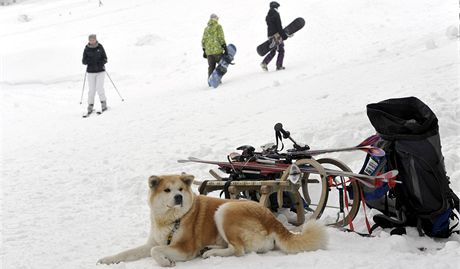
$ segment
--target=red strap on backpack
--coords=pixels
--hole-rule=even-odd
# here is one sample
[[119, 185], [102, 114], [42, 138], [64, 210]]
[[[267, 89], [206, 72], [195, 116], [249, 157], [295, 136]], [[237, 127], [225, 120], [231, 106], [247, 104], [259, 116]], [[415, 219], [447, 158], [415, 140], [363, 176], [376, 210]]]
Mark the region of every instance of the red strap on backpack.
[[343, 180], [342, 183], [344, 190], [344, 197], [346, 209], [348, 214], [347, 213], [348, 220], [348, 224], [350, 228], [351, 231], [354, 231], [354, 228], [351, 217], [348, 215], [350, 211], [349, 212], [348, 200], [348, 196], [346, 184]]

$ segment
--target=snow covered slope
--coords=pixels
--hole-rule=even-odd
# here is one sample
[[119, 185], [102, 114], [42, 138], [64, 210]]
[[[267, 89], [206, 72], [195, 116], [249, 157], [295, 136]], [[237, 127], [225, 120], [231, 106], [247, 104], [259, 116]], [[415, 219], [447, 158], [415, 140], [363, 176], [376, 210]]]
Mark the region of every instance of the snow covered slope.
[[[281, 1], [280, 13], [284, 24], [299, 16], [306, 18], [307, 26], [286, 43], [285, 70], [264, 72], [258, 67], [261, 60], [254, 48], [266, 38], [265, 18], [269, 1], [158, 0], [104, 1], [101, 8], [96, 0], [31, 0], [0, 8], [1, 155], [2, 160], [1, 203], [2, 245], [0, 253], [3, 268], [32, 269], [43, 268], [105, 268], [94, 264], [98, 258], [144, 243], [148, 228], [147, 177], [153, 174], [188, 172], [200, 179], [208, 178], [208, 165], [178, 164], [175, 160], [190, 156], [221, 160], [238, 145], [249, 144], [256, 146], [273, 141], [273, 124], [281, 121], [298, 140], [316, 148], [354, 145], [374, 132], [365, 113], [365, 104], [395, 97], [417, 96], [429, 105], [438, 116], [447, 170], [452, 180], [452, 188], [460, 195], [460, 129], [459, 61], [457, 31], [458, 5], [454, 1], [426, 0]], [[460, 237], [456, 235], [445, 241], [418, 237], [415, 230], [409, 230], [407, 236], [390, 236], [388, 231], [377, 232], [375, 238], [364, 238], [330, 228], [330, 246], [328, 250], [287, 256], [278, 252], [242, 257], [200, 259], [176, 265], [185, 268], [252, 268], [256, 267], [273, 268], [457, 268], [460, 261]], [[108, 54], [107, 70], [126, 101], [122, 102], [108, 79], [105, 84], [110, 110], [105, 114], [82, 119], [83, 106], [79, 106], [84, 68], [80, 59], [89, 33], [97, 33]], [[238, 49], [235, 61], [218, 89], [209, 89], [206, 84], [207, 63], [201, 56], [201, 35], [211, 13], [218, 13], [228, 43], [234, 43]], [[359, 169], [364, 157], [362, 153], [333, 154], [355, 170]], [[106, 268], [152, 268], [157, 266], [151, 258], [134, 262], [115, 265]], [[363, 230], [363, 215], [358, 215], [356, 226]]]

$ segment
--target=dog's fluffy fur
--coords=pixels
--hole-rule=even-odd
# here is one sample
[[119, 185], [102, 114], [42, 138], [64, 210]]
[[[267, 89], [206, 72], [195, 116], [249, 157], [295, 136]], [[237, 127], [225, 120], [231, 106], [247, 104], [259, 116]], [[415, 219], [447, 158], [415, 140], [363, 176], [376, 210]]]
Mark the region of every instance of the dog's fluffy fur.
[[[302, 233], [296, 234], [289, 231], [275, 218], [271, 211], [256, 202], [239, 200], [226, 200], [193, 194], [191, 186], [194, 176], [183, 174], [181, 175], [151, 176], [148, 181], [150, 189], [148, 202], [151, 213], [151, 224], [150, 235], [145, 245], [100, 259], [97, 263], [109, 264], [136, 260], [151, 256], [162, 266], [174, 266], [176, 261], [188, 261], [200, 255], [206, 258], [212, 256], [240, 256], [252, 251], [262, 253], [274, 249], [279, 249], [286, 253], [294, 253], [325, 248], [327, 241], [327, 235], [323, 226], [315, 222], [311, 221], [304, 225]], [[180, 220], [179, 228], [172, 234], [172, 240], [168, 246], [168, 237], [174, 229], [175, 220]]]

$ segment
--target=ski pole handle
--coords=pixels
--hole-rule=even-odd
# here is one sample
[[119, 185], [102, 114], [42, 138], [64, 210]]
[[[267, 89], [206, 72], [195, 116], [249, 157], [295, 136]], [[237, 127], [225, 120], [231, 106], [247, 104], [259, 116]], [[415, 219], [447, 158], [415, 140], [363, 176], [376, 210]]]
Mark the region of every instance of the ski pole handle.
[[278, 124], [275, 124], [274, 128], [276, 132], [281, 132], [283, 134], [283, 138], [285, 139], [290, 138], [290, 132], [283, 129], [283, 125], [280, 123], [276, 123]]

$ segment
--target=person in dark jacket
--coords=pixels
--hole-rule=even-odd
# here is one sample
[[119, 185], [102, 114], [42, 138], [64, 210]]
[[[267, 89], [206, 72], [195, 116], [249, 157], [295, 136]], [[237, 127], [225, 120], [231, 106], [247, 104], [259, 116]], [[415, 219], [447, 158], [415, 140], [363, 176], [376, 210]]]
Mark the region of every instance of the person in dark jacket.
[[264, 71], [269, 71], [267, 66], [274, 57], [278, 50], [278, 55], [276, 63], [276, 70], [282, 70], [286, 68], [283, 66], [284, 52], [285, 52], [283, 40], [287, 39], [287, 36], [283, 29], [280, 16], [278, 10], [280, 4], [274, 1], [269, 3], [270, 8], [268, 13], [266, 17], [267, 29], [268, 36], [269, 38], [273, 36], [279, 40], [279, 45], [269, 52], [262, 62], [261, 66]]
[[105, 69], [105, 65], [107, 62], [107, 56], [105, 51], [102, 45], [98, 42], [95, 34], [91, 34], [88, 39], [90, 39], [84, 50], [83, 55], [82, 63], [88, 66], [86, 70], [87, 74], [89, 90], [88, 97], [88, 114], [92, 112], [94, 107], [95, 94], [97, 91], [101, 104], [101, 108], [104, 112], [107, 108], [107, 102], [104, 89]]

